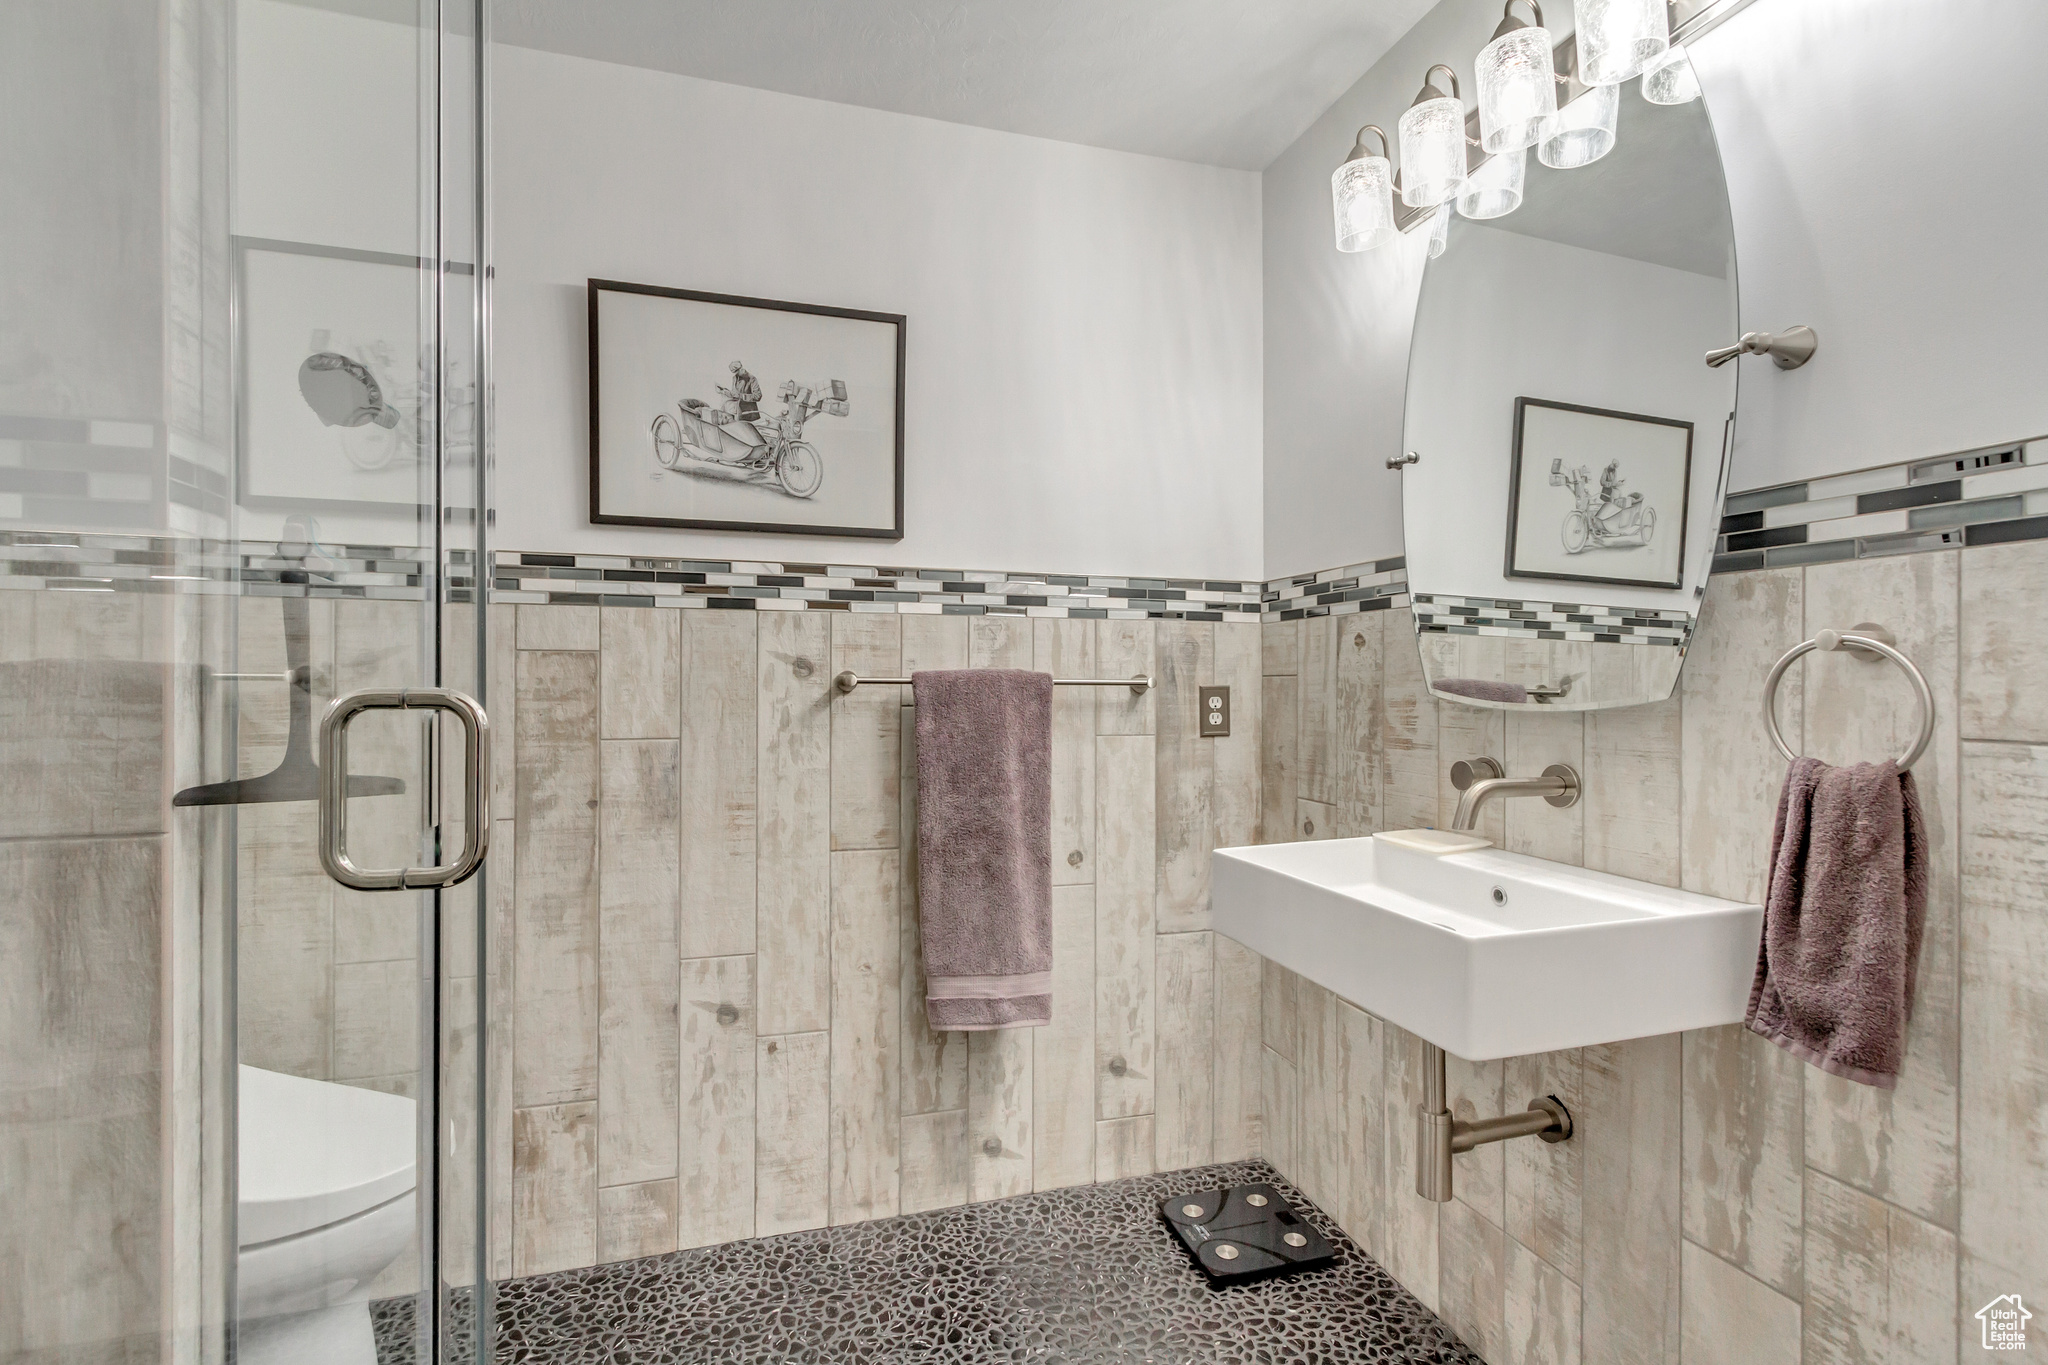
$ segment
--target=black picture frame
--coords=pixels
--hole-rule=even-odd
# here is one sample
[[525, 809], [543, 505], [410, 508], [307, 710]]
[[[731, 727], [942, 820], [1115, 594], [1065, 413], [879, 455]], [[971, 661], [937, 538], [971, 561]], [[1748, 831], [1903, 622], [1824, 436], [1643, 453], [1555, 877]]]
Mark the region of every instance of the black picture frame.
[[[1692, 421], [1521, 396], [1515, 399], [1504, 566], [1504, 576], [1512, 578], [1679, 590], [1684, 583], [1687, 525], [1690, 507], [1695, 425]], [[1538, 571], [1517, 568], [1517, 549], [1521, 518], [1521, 494], [1525, 415], [1531, 407], [1578, 413], [1624, 421], [1677, 428], [1686, 432], [1681, 481], [1683, 495], [1678, 517], [1678, 543], [1675, 575], [1670, 579], [1648, 579]]]
[[[904, 457], [907, 315], [684, 289], [591, 277], [586, 284], [589, 364], [589, 521], [594, 524], [900, 540], [905, 534], [905, 482]], [[600, 420], [603, 364], [600, 352], [600, 303], [605, 293], [624, 293], [741, 308], [763, 309], [876, 323], [894, 328], [893, 523], [889, 526], [848, 526], [694, 517], [661, 517], [606, 510], [600, 458], [603, 446]]]

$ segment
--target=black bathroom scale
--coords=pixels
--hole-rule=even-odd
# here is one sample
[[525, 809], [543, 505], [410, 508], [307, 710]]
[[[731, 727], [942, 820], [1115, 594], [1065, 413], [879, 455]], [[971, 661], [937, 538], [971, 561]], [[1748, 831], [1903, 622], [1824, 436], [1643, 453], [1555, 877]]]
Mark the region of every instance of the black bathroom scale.
[[1250, 1184], [1185, 1194], [1162, 1201], [1161, 1215], [1215, 1288], [1315, 1269], [1336, 1260], [1335, 1250], [1316, 1228], [1294, 1210], [1276, 1188], [1267, 1184]]

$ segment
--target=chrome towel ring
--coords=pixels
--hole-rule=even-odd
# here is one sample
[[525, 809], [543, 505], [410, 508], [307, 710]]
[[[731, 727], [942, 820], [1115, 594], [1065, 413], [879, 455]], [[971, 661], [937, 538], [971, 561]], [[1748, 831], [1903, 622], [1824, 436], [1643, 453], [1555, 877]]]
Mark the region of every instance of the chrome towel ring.
[[1784, 740], [1775, 715], [1775, 697], [1782, 678], [1793, 663], [1811, 651], [1847, 649], [1868, 659], [1885, 658], [1902, 668], [1914, 689], [1921, 709], [1921, 726], [1916, 740], [1896, 762], [1901, 771], [1908, 769], [1922, 756], [1933, 738], [1936, 718], [1933, 694], [1923, 674], [1909, 659], [1892, 645], [1887, 633], [1876, 627], [1859, 625], [1858, 630], [1872, 633], [1845, 633], [1827, 629], [1788, 650], [1773, 666], [1765, 684], [1762, 710], [1764, 723], [1772, 742], [1789, 763], [1801, 757]]

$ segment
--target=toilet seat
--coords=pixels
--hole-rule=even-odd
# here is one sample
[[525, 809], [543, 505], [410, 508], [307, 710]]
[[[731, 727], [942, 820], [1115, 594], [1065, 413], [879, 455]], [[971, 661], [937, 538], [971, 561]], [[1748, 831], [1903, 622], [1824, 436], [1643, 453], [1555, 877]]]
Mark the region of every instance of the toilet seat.
[[239, 1068], [240, 1087], [238, 1103], [239, 1247], [250, 1248], [307, 1233], [393, 1203], [414, 1190], [417, 1164], [417, 1108], [411, 1099], [357, 1087], [293, 1076], [244, 1065]]

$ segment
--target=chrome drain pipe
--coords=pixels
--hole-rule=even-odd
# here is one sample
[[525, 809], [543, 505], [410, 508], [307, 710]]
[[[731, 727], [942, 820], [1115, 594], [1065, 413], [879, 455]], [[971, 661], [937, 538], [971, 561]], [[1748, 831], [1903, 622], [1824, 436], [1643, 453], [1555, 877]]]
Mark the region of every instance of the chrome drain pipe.
[[1423, 1045], [1423, 1099], [1417, 1110], [1417, 1152], [1416, 1191], [1421, 1198], [1441, 1203], [1453, 1198], [1453, 1155], [1487, 1143], [1535, 1135], [1552, 1144], [1568, 1140], [1575, 1132], [1571, 1113], [1554, 1095], [1533, 1099], [1525, 1112], [1467, 1122], [1455, 1119], [1449, 1109], [1445, 1051], [1426, 1041]]

